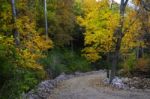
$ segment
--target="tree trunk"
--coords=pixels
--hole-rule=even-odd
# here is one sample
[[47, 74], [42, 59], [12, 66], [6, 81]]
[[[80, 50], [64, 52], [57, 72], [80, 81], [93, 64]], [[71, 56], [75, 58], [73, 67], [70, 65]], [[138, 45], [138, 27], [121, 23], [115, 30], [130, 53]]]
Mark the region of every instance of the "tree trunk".
[[142, 46], [138, 46], [137, 51], [137, 59], [144, 57], [143, 56], [143, 47]]
[[107, 53], [107, 78], [111, 77], [110, 76], [109, 71], [109, 53]]
[[139, 58], [142, 58], [143, 56], [143, 48], [140, 44], [140, 48], [139, 46], [140, 49], [139, 50]]
[[18, 32], [16, 26], [16, 15], [17, 17], [16, 13], [15, 2], [15, 0], [11, 0], [12, 12], [13, 26], [13, 30], [12, 30], [15, 42], [15, 43], [17, 47], [20, 43], [19, 33]]
[[48, 27], [47, 14], [47, 0], [44, 0], [44, 9], [45, 21], [45, 29], [46, 41], [48, 38]]
[[116, 74], [117, 64], [118, 66], [119, 55], [120, 51], [121, 43], [122, 38], [121, 38], [117, 39], [117, 41], [115, 51], [113, 57], [112, 65], [110, 79], [110, 84], [114, 78]]
[[116, 30], [114, 34], [115, 34], [117, 41], [116, 40], [116, 45], [113, 57], [112, 66], [111, 70], [110, 81], [109, 80], [110, 84], [114, 78], [116, 74], [116, 71], [118, 63], [120, 51], [122, 39], [124, 35], [123, 30], [124, 19], [125, 9], [128, 2], [128, 0], [121, 0], [120, 9], [120, 17], [119, 26]]
[[73, 40], [70, 41], [71, 45], [71, 50], [73, 56], [74, 49]]
[[139, 59], [139, 45], [136, 49], [136, 59]]

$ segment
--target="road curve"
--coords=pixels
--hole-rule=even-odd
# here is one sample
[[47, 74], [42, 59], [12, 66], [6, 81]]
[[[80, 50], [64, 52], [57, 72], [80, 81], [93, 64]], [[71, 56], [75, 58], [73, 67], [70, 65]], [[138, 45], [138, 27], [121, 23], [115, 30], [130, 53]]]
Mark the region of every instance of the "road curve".
[[129, 90], [131, 91], [117, 89], [107, 85], [104, 85], [102, 81], [105, 76], [104, 72], [102, 73], [93, 74], [79, 77], [77, 77], [67, 80], [64, 81], [57, 86], [57, 88], [55, 88], [53, 92], [48, 98], [49, 99], [150, 99], [150, 91], [146, 91], [140, 90], [137, 91], [133, 90]]

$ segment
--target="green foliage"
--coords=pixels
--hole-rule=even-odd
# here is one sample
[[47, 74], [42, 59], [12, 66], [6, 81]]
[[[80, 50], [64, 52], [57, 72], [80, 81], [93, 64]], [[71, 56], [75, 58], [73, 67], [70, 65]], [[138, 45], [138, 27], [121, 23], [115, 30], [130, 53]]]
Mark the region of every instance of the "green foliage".
[[52, 32], [54, 32], [53, 36], [54, 36], [53, 40], [55, 44], [56, 45], [61, 46], [65, 45], [69, 45], [71, 43], [69, 43], [72, 39], [73, 41], [73, 30], [75, 26], [75, 16], [73, 12], [74, 0], [55, 0], [57, 1], [56, 6], [56, 15], [55, 17], [57, 21], [56, 22], [55, 28], [56, 30]]
[[20, 95], [23, 93], [25, 93], [33, 88], [37, 85], [40, 80], [38, 80], [38, 78], [36, 76], [36, 72], [34, 71], [21, 68], [20, 69], [16, 68], [13, 68], [13, 71], [12, 69], [10, 74], [10, 71], [7, 70], [8, 75], [7, 73], [8, 78], [2, 79], [6, 81], [3, 82], [3, 86], [1, 87], [0, 94], [0, 99], [17, 99], [22, 96]]
[[132, 75], [130, 74], [134, 71], [136, 63], [136, 58], [135, 53], [131, 53], [133, 54], [129, 54], [129, 55], [125, 57], [127, 58], [123, 61], [122, 66], [124, 70], [125, 74], [130, 75]]
[[121, 66], [122, 69], [121, 70], [119, 73], [124, 76], [136, 76], [149, 77], [150, 73], [150, 58], [146, 56], [145, 56], [142, 58], [137, 59], [135, 53], [130, 53], [130, 54], [125, 56], [127, 57], [122, 61]]
[[54, 51], [54, 49], [48, 53], [47, 56], [48, 57], [46, 57], [42, 59], [41, 58], [41, 63], [44, 65], [46, 70], [47, 70], [51, 77], [55, 77], [61, 73], [64, 72], [65, 66], [63, 63], [62, 57], [63, 57], [62, 51], [61, 50], [57, 50], [55, 49]]
[[[21, 94], [27, 92], [38, 84], [38, 82], [45, 78], [45, 72], [48, 71], [49, 75], [53, 78], [63, 72], [68, 73], [72, 73], [78, 71], [82, 72], [91, 71], [89, 60], [93, 65], [95, 61], [100, 66], [105, 68], [108, 65], [105, 60], [102, 56], [114, 51], [115, 45], [116, 40], [114, 32], [118, 26], [120, 18], [118, 13], [119, 9], [119, 5], [115, 4], [110, 8], [109, 0], [102, 0], [98, 2], [95, 0], [47, 0], [47, 5], [48, 31], [49, 35], [48, 35], [51, 39], [46, 40], [45, 36], [44, 11], [44, 0], [15, 0], [16, 19], [13, 23], [12, 17], [13, 17], [12, 13], [11, 0], [0, 0], [0, 99], [16, 99], [20, 98]], [[131, 50], [135, 48], [140, 45], [143, 47], [146, 47], [143, 45], [149, 45], [148, 41], [143, 42], [144, 33], [149, 31], [149, 14], [141, 14], [140, 19], [137, 18], [137, 11], [129, 7], [125, 16], [125, 20], [122, 31], [127, 30], [122, 40], [121, 45], [121, 53], [127, 54]], [[122, 68], [127, 72], [125, 73], [130, 74], [134, 71], [137, 70], [149, 72], [149, 58], [144, 58], [137, 60], [136, 59], [134, 54], [130, 54], [122, 63]], [[82, 51], [87, 59], [87, 61], [84, 57], [80, 56], [80, 52], [77, 51], [78, 48], [84, 48]], [[19, 45], [15, 47], [14, 40], [15, 38], [19, 39]], [[135, 22], [130, 27], [130, 23], [136, 18]], [[17, 31], [19, 35], [16, 36], [14, 31]], [[55, 49], [50, 50], [54, 44]], [[72, 51], [68, 50], [71, 46]], [[144, 23], [140, 22], [144, 20]], [[84, 40], [84, 46], [82, 46]], [[99, 59], [102, 61], [97, 61]], [[68, 49], [63, 48], [67, 47]]]
[[[47, 0], [47, 7], [48, 27], [48, 31], [49, 35], [52, 39], [55, 45], [56, 46], [60, 46], [69, 45], [71, 40], [73, 40], [73, 38], [75, 23], [76, 23], [75, 20], [76, 19], [75, 16], [73, 6], [74, 8], [74, 0]], [[36, 21], [37, 19], [37, 24], [38, 28], [37, 29], [38, 31], [43, 33], [45, 32], [44, 27], [46, 25], [42, 24], [44, 23], [44, 15], [40, 13], [45, 13], [42, 11], [44, 11], [43, 7], [44, 7], [43, 3], [44, 1], [42, 0], [36, 3], [37, 8], [36, 13], [37, 11]]]
[[79, 53], [76, 53], [66, 49], [54, 49], [48, 54], [47, 58], [42, 59], [41, 62], [42, 63], [44, 64], [46, 69], [49, 70], [50, 74], [52, 74], [51, 76], [55, 77], [61, 73], [64, 72], [68, 73], [72, 73], [76, 71], [86, 72], [87, 71], [91, 70], [89, 62], [84, 58], [79, 55]]
[[0, 46], [0, 68], [1, 72], [0, 72], [2, 76], [6, 76], [6, 78], [9, 72], [10, 74], [10, 72], [13, 68], [15, 66], [15, 62], [16, 62], [18, 57], [14, 46], [13, 46], [10, 44], [14, 41], [13, 40], [12, 38], [5, 37], [0, 35], [0, 43], [1, 41]]
[[[21, 0], [17, 0], [15, 6], [16, 6], [17, 14], [17, 18], [15, 23], [13, 25], [12, 19], [12, 15], [11, 2], [5, 0], [1, 0], [0, 3], [0, 99], [18, 99], [21, 95], [21, 94], [26, 92], [33, 88], [35, 86], [36, 86], [39, 81], [45, 77], [45, 71], [43, 70], [43, 66], [42, 66], [38, 63], [38, 59], [44, 56], [43, 51], [47, 50], [47, 49], [52, 47], [53, 45], [51, 40], [46, 41], [44, 36], [36, 30], [36, 22], [34, 12], [33, 14], [34, 9], [30, 9], [28, 8], [33, 8], [35, 7], [31, 4], [35, 4], [32, 2]], [[20, 39], [20, 44], [17, 46], [15, 46], [14, 41], [15, 36], [13, 35], [14, 33], [14, 29], [18, 31], [19, 35], [18, 39]]]
[[28, 91], [36, 85], [41, 78], [41, 74], [39, 75], [38, 73], [43, 71], [35, 71], [28, 69], [24, 68], [20, 68], [22, 67], [18, 65], [19, 59], [19, 55], [15, 47], [12, 45], [10, 44], [14, 41], [13, 40], [10, 36], [10, 38], [2, 36], [0, 36], [0, 69], [0, 99], [14, 99], [19, 98], [21, 94]]
[[66, 50], [64, 54], [64, 61], [66, 65], [67, 69], [66, 67], [66, 72], [69, 73], [76, 72], [74, 71], [86, 72], [91, 70], [89, 63], [84, 57], [82, 57], [78, 54], [74, 52], [72, 52], [68, 50]]
[[78, 16], [83, 14], [82, 1], [80, 0], [75, 0], [74, 7], [74, 11], [75, 15], [77, 15]]

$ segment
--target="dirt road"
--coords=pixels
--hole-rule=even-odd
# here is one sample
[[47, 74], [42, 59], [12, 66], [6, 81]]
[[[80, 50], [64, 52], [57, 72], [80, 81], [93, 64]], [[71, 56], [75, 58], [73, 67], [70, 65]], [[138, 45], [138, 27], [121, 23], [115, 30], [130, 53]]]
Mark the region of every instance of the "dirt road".
[[48, 99], [150, 99], [150, 91], [138, 90], [140, 91], [130, 90], [130, 91], [113, 88], [114, 87], [104, 85], [102, 81], [105, 75], [104, 73], [97, 73], [99, 74], [95, 74], [79, 77], [77, 77], [64, 81], [63, 82], [59, 84], [57, 88], [55, 88], [51, 96], [48, 97]]

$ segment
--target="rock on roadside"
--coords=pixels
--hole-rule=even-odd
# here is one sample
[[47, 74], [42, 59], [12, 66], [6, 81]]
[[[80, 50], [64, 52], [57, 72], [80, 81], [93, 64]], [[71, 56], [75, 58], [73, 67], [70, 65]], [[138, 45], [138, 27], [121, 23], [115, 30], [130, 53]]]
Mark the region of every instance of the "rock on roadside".
[[56, 88], [59, 83], [65, 80], [70, 79], [76, 77], [78, 77], [88, 75], [95, 74], [101, 72], [106, 72], [103, 70], [99, 70], [101, 71], [95, 71], [83, 73], [79, 72], [75, 72], [74, 74], [67, 75], [64, 73], [63, 73], [54, 79], [52, 80], [47, 80], [40, 83], [35, 89], [30, 91], [27, 93], [23, 95], [22, 94], [22, 99], [46, 99], [52, 92], [54, 88]]

